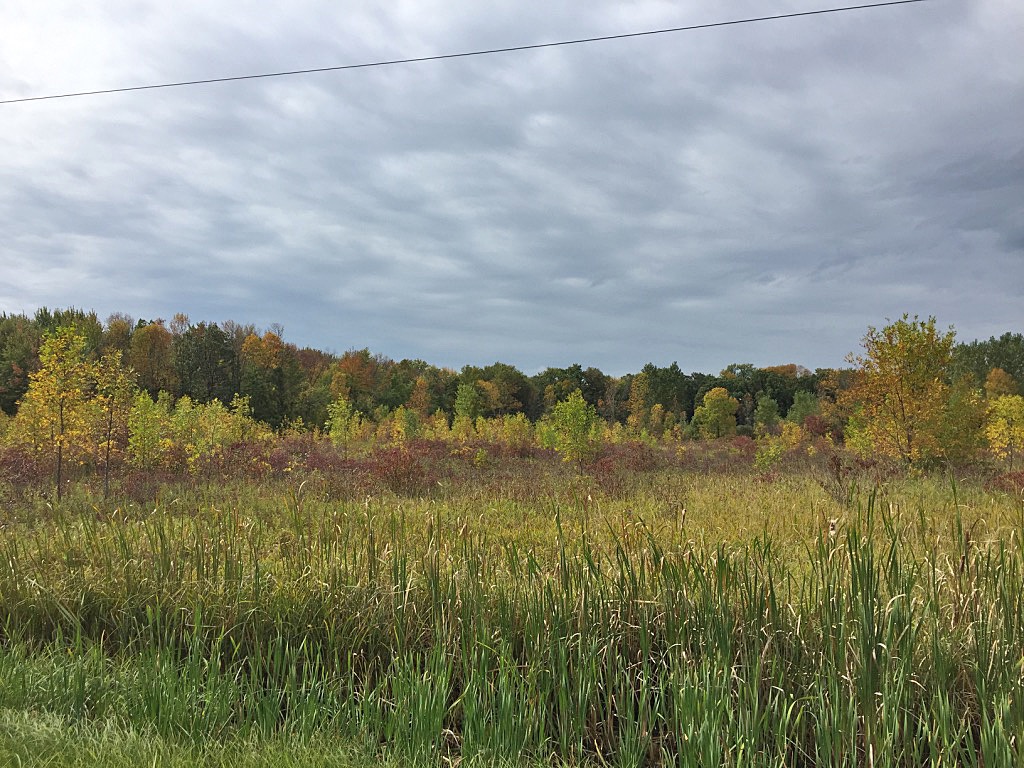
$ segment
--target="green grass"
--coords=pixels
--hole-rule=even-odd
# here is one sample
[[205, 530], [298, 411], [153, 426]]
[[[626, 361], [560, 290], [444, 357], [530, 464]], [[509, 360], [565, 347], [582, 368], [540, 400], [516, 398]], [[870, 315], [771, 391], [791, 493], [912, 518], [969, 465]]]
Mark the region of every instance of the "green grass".
[[848, 506], [807, 475], [768, 481], [749, 474], [711, 475], [662, 470], [629, 477], [629, 492], [609, 493], [591, 478], [552, 473], [410, 498], [383, 492], [357, 500], [337, 499], [314, 482], [169, 489], [150, 505], [103, 505], [83, 493], [54, 508], [37, 499], [11, 512], [0, 537], [0, 764], [45, 765], [355, 765], [378, 760], [495, 764], [527, 761], [629, 765], [827, 766], [1024, 765], [1024, 509], [1014, 497], [925, 478], [894, 480], [880, 490], [851, 491]]
[[371, 752], [361, 752], [349, 745], [341, 745], [325, 739], [303, 741], [281, 737], [265, 739], [229, 739], [225, 742], [207, 740], [200, 744], [182, 742], [159, 738], [153, 732], [139, 731], [113, 721], [85, 724], [49, 713], [2, 710], [0, 714], [0, 765], [24, 768], [90, 768], [97, 765], [106, 768], [136, 768], [140, 766], [226, 768], [358, 768], [387, 764]]

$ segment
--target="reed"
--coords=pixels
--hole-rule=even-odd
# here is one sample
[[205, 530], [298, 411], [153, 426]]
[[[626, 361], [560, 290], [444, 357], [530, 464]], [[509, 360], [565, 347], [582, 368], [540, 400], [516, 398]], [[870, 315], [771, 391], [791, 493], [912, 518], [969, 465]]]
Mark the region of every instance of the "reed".
[[371, 498], [338, 502], [294, 486], [223, 489], [138, 507], [102, 508], [77, 500], [13, 517], [0, 538], [0, 753], [21, 750], [30, 712], [77, 730], [81, 741], [133, 752], [136, 737], [174, 755], [208, 754], [220, 742], [304, 754], [308, 764], [342, 764], [384, 756], [407, 762], [769, 766], [1024, 765], [1024, 526], [1015, 500], [923, 481], [853, 495], [845, 510], [800, 480], [763, 487], [752, 481], [727, 492], [722, 478], [666, 476], [622, 502], [581, 486], [538, 497]]

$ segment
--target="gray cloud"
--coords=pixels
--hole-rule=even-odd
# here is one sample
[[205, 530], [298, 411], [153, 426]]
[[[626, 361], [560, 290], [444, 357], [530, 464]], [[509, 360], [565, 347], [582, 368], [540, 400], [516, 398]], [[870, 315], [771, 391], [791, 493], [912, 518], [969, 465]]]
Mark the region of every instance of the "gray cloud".
[[[71, 304], [150, 317], [186, 312], [194, 318], [284, 325], [290, 341], [340, 351], [352, 346], [457, 367], [503, 360], [529, 371], [578, 361], [616, 374], [677, 360], [684, 369], [714, 371], [731, 362], [839, 365], [870, 325], [907, 312], [936, 316], [966, 339], [1020, 329], [1019, 296], [1024, 288], [1024, 72], [1019, 65], [1020, 8], [1006, 0], [985, 0], [960, 7], [936, 2], [573, 47], [337, 73], [3, 106], [6, 129], [0, 137], [1, 311]], [[3, 97], [395, 58], [722, 20], [726, 11], [685, 9], [655, 1], [591, 4], [583, 16], [576, 5], [423, 3], [344, 7], [308, 0], [276, 9], [216, 3], [106, 5], [85, 14], [54, 5], [0, 11], [0, 93]], [[808, 10], [813, 4], [743, 0], [729, 6], [729, 17]]]

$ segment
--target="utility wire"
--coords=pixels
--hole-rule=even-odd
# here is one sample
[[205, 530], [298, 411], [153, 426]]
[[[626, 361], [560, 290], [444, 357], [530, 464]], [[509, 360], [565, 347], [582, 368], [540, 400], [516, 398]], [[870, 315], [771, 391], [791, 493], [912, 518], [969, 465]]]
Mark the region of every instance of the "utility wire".
[[888, 0], [883, 2], [731, 20], [636, 32], [482, 50], [325, 67], [164, 83], [47, 95], [0, 100], [0, 105], [29, 102], [189, 86], [360, 69], [498, 54], [641, 37], [761, 22], [926, 2], [931, 0]]

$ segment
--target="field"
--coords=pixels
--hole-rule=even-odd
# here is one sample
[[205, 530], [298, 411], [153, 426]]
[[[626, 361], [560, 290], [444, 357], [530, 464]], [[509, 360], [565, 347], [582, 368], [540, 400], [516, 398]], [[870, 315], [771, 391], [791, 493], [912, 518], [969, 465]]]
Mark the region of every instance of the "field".
[[763, 473], [721, 457], [614, 456], [580, 470], [549, 455], [491, 455], [482, 450], [462, 457], [396, 456], [393, 471], [369, 476], [329, 467], [270, 477], [121, 487], [109, 501], [83, 483], [61, 501], [7, 488], [0, 536], [0, 765], [170, 765], [563, 764], [720, 766], [1024, 765], [1024, 498], [978, 479], [857, 472], [838, 473], [810, 465]]

